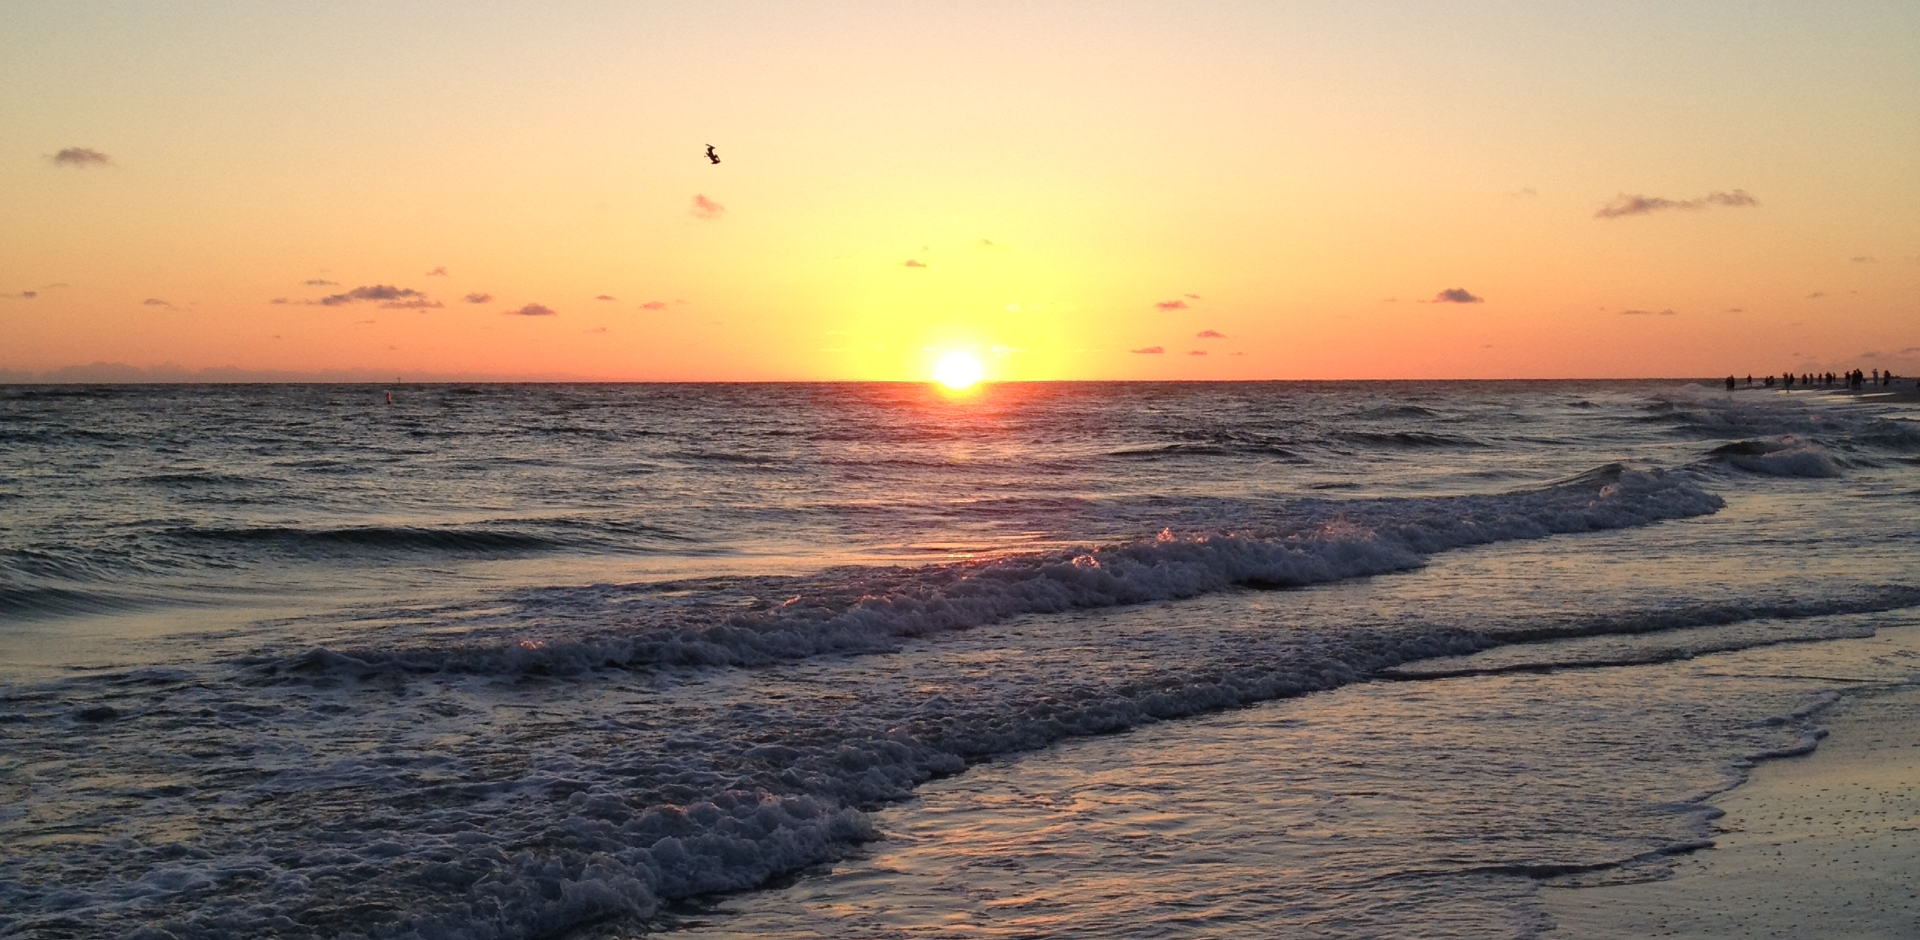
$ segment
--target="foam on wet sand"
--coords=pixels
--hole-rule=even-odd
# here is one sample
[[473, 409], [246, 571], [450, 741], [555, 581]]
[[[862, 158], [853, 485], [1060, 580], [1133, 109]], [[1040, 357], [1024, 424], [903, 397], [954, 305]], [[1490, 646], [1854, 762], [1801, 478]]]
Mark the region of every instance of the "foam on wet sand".
[[1572, 940], [1651, 937], [1910, 938], [1920, 935], [1920, 726], [1920, 687], [1910, 684], [1877, 693], [1849, 696], [1823, 717], [1830, 734], [1811, 755], [1760, 764], [1747, 783], [1711, 801], [1727, 814], [1715, 822], [1714, 846], [1679, 862], [1669, 880], [1543, 891], [1542, 899], [1558, 927], [1547, 936]]

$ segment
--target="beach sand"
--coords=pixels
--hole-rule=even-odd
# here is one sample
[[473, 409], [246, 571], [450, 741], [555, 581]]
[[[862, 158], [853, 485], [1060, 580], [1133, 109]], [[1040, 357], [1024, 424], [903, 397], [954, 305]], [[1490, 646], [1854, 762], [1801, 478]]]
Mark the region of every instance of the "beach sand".
[[1661, 937], [1698, 938], [1920, 938], [1920, 720], [1920, 687], [1909, 685], [1886, 691], [1850, 696], [1821, 717], [1830, 734], [1812, 755], [1761, 763], [1746, 783], [1711, 800], [1727, 814], [1715, 822], [1714, 846], [1677, 861], [1672, 879], [1580, 888], [1548, 887], [1541, 893], [1548, 912], [1559, 926], [1547, 935], [1558, 940]]

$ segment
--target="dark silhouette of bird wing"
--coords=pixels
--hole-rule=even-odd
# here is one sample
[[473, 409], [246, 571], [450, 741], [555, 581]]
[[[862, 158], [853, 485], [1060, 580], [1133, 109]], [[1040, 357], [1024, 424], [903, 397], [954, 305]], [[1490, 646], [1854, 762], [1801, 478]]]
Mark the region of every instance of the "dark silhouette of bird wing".
[[706, 148], [706, 155], [712, 164], [719, 164], [721, 161], [717, 154], [713, 145], [708, 144]]

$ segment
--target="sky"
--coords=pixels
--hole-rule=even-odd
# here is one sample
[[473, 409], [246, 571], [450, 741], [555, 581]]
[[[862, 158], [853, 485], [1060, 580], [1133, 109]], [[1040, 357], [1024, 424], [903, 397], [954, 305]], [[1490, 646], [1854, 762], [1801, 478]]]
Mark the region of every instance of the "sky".
[[8, 0], [0, 15], [0, 379], [54, 376], [676, 380], [925, 380], [942, 354], [970, 351], [995, 380], [1662, 377], [1884, 368], [1920, 375], [1920, 3], [1891, 2], [1045, 2], [321, 2]]

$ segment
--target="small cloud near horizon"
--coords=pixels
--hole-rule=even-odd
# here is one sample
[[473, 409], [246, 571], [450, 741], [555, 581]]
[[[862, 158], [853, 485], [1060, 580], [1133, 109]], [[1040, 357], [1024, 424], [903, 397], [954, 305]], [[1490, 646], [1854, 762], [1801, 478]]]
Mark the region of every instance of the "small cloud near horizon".
[[380, 304], [381, 309], [439, 309], [444, 307], [444, 303], [426, 298], [414, 298], [414, 299], [390, 301]]
[[692, 199], [692, 204], [690, 212], [694, 217], [706, 220], [714, 220], [720, 218], [727, 210], [724, 206], [710, 199], [703, 194], [696, 194]]
[[1670, 309], [1663, 309], [1656, 311], [1637, 309], [1627, 309], [1619, 312], [1622, 316], [1672, 316], [1676, 315], [1674, 310]]
[[1649, 214], [1671, 210], [1693, 211], [1712, 206], [1735, 207], [1754, 207], [1760, 205], [1755, 198], [1742, 189], [1735, 189], [1729, 192], [1716, 191], [1695, 199], [1675, 200], [1662, 197], [1623, 193], [1595, 212], [1594, 218], [1607, 219]]
[[1195, 338], [1202, 339], [1222, 339], [1229, 338], [1224, 334], [1213, 329], [1208, 329], [1195, 334]]
[[609, 332], [605, 326], [602, 326], [590, 329], [583, 331], [583, 332], [591, 334], [596, 333], [604, 333]]
[[376, 284], [356, 287], [346, 292], [330, 295], [312, 303], [325, 306], [336, 306], [356, 303], [364, 301], [383, 301], [396, 302], [426, 299], [426, 294], [410, 288], [400, 288], [396, 286]]
[[666, 309], [668, 305], [665, 301], [653, 300], [639, 304], [639, 309], [655, 311]]
[[148, 306], [158, 306], [171, 307], [172, 305], [167, 300], [156, 298], [148, 298], [142, 301], [142, 304]]
[[302, 282], [304, 286], [312, 286], [316, 287], [325, 286], [338, 286], [338, 282], [325, 279], [316, 278], [307, 280]]
[[1155, 306], [1158, 310], [1167, 311], [1187, 309], [1190, 307], [1184, 300], [1177, 299], [1173, 300], [1157, 302]]
[[33, 290], [25, 290], [16, 294], [0, 295], [11, 298], [22, 299], [33, 299], [38, 296], [38, 292]]
[[1184, 295], [1186, 299], [1191, 299], [1195, 300], [1202, 299], [1201, 295], [1194, 293], [1188, 293]]
[[1820, 291], [1816, 291], [1806, 295], [1806, 299], [1821, 299], [1826, 296], [1825, 292]]
[[1193, 356], [1204, 356], [1208, 355], [1208, 352], [1204, 350], [1189, 350], [1186, 355]]
[[505, 314], [532, 317], [557, 316], [558, 312], [544, 305], [536, 303], [529, 303], [516, 310], [505, 311]]
[[927, 268], [926, 264], [915, 259], [909, 259], [902, 263], [902, 266], [908, 268]]
[[1729, 307], [1723, 312], [1732, 313], [1742, 313], [1746, 312], [1744, 307]]
[[443, 266], [438, 266], [424, 274], [424, 276], [439, 276], [443, 277], [448, 276], [447, 268]]
[[1148, 347], [1138, 348], [1129, 350], [1130, 354], [1155, 355], [1164, 354], [1165, 350], [1160, 346], [1152, 346]]
[[463, 301], [470, 304], [484, 304], [489, 303], [494, 299], [493, 295], [483, 292], [471, 292], [464, 296]]
[[78, 168], [112, 165], [112, 160], [109, 155], [91, 148], [77, 147], [70, 147], [61, 150], [49, 158], [55, 166], [68, 166]]
[[600, 294], [593, 298], [597, 301], [614, 301], [618, 299], [615, 297], [607, 294]]
[[1463, 304], [1480, 303], [1484, 302], [1484, 298], [1475, 295], [1463, 288], [1450, 288], [1440, 291], [1429, 303], [1446, 303]]
[[1855, 263], [1873, 263], [1878, 260], [1872, 256], [1855, 256], [1849, 259]]

